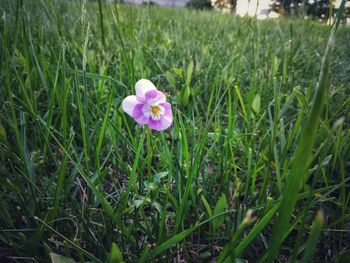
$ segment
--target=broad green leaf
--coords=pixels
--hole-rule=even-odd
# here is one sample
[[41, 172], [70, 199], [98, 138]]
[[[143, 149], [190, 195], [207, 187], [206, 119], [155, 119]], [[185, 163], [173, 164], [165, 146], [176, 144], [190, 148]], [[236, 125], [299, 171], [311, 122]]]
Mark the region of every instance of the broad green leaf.
[[176, 78], [168, 71], [165, 73], [166, 77], [166, 78], [171, 87], [174, 87], [172, 88], [176, 89]]
[[190, 87], [186, 85], [183, 89], [181, 93], [181, 102], [183, 105], [187, 105], [189, 103], [189, 99], [191, 94]]
[[261, 103], [261, 99], [259, 94], [256, 94], [256, 95], [252, 103], [252, 108], [255, 113], [259, 113], [260, 111]]
[[173, 68], [173, 69], [175, 73], [178, 77], [182, 78], [183, 73], [181, 72], [183, 72], [182, 69], [183, 68]]
[[201, 199], [205, 207], [209, 217], [213, 216], [212, 215], [212, 211], [209, 204], [204, 196], [205, 195], [201, 195]]
[[153, 180], [155, 183], [159, 183], [161, 180], [163, 178], [168, 175], [168, 172], [166, 171], [164, 172], [160, 172], [155, 175]]
[[[227, 207], [227, 203], [226, 196], [224, 195], [222, 195], [218, 201], [214, 209], [213, 214], [215, 216], [223, 212], [224, 212]], [[213, 231], [216, 232], [220, 226], [224, 223], [224, 216], [221, 216], [214, 219], [213, 219], [212, 223]]]
[[108, 263], [121, 263], [123, 262], [122, 255], [121, 251], [120, 250], [116, 244], [114, 243], [112, 243], [110, 254], [109, 258]]

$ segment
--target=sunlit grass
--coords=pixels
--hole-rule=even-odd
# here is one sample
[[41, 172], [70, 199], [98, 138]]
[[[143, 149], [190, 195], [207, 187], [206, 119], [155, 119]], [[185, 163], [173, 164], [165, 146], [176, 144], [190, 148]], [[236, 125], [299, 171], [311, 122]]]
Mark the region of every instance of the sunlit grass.
[[[79, 1], [64, 3], [44, 1], [6, 1], [0, 7], [2, 16], [0, 27], [0, 259], [26, 257], [41, 262], [49, 262], [60, 254], [78, 261], [108, 262], [139, 262], [184, 260], [188, 262], [239, 262], [243, 259], [253, 262], [273, 257], [281, 262], [300, 260], [307, 263], [311, 257], [317, 262], [347, 262], [349, 255], [350, 192], [349, 187], [350, 106], [349, 91], [350, 29], [340, 26], [336, 34], [333, 54], [325, 52], [331, 27], [307, 21], [287, 20], [259, 21], [211, 12], [199, 12], [190, 10], [91, 3], [84, 5]], [[141, 78], [149, 79], [164, 92], [172, 105], [174, 121], [171, 128], [162, 132], [152, 132], [137, 125], [121, 108], [122, 99], [134, 93], [134, 84]], [[319, 81], [325, 95], [317, 103], [313, 103]], [[329, 74], [320, 67], [325, 53], [328, 57]], [[296, 188], [287, 180], [296, 175], [300, 185]], [[296, 150], [304, 144], [304, 150]]]

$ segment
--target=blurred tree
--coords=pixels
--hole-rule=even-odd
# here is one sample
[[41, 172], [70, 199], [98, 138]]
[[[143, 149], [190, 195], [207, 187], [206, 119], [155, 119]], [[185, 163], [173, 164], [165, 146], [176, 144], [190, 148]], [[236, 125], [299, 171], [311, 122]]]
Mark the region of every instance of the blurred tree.
[[289, 15], [293, 9], [296, 9], [300, 7], [304, 1], [302, 0], [277, 0], [273, 2], [272, 9], [277, 12]]
[[282, 13], [287, 15], [296, 14], [298, 15], [303, 13], [310, 16], [322, 17], [327, 18], [329, 13], [330, 5], [331, 0], [275, 0], [272, 6], [272, 9], [277, 12]]
[[218, 9], [226, 11], [232, 11], [236, 8], [237, 2], [237, 0], [211, 0], [211, 5]]
[[195, 8], [198, 9], [211, 9], [212, 7], [211, 0], [192, 0], [186, 5], [189, 7]]

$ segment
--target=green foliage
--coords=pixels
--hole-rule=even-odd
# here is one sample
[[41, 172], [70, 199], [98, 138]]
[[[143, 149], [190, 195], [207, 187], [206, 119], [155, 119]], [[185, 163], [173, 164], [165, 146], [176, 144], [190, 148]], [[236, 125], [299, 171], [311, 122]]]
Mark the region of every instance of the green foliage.
[[209, 0], [190, 0], [188, 4], [186, 5], [189, 7], [197, 9], [211, 9], [212, 7], [211, 1]]
[[[225, 195], [222, 195], [217, 202], [213, 211], [213, 215], [215, 216], [224, 212], [227, 207], [227, 200]], [[212, 227], [214, 232], [218, 231], [219, 227], [224, 223], [224, 216], [223, 216], [215, 218], [212, 222]]]
[[123, 262], [122, 255], [122, 254], [118, 247], [115, 243], [112, 243], [109, 259], [108, 263], [121, 263]]
[[319, 211], [316, 216], [311, 230], [310, 236], [306, 244], [305, 252], [304, 254], [301, 262], [306, 263], [311, 261], [311, 257], [316, 247], [322, 228], [324, 221], [324, 214], [320, 211]]
[[[324, 106], [323, 100], [326, 95], [327, 89], [329, 85], [329, 79], [331, 58], [335, 43], [335, 33], [342, 14], [340, 11], [338, 22], [333, 25], [323, 59], [313, 101], [310, 114], [301, 132], [300, 139], [296, 148], [293, 160], [291, 164], [291, 170], [286, 182], [284, 193], [282, 195], [279, 212], [274, 229], [270, 248], [268, 261], [272, 262], [276, 256], [278, 249], [283, 241], [284, 236], [283, 233], [288, 228], [290, 219], [292, 216], [296, 204], [297, 194], [304, 185], [308, 177], [307, 171], [314, 146], [316, 138], [320, 116]], [[345, 2], [343, 1], [343, 7]]]
[[[283, 13], [284, 15], [300, 17], [308, 16], [314, 18], [326, 20], [330, 17], [335, 17], [336, 6], [339, 8], [339, 2], [335, 0], [316, 0], [318, 1], [310, 0], [275, 0], [271, 5], [271, 9], [278, 12]], [[342, 16], [343, 22], [346, 22], [346, 18], [349, 18], [350, 10], [348, 6], [344, 11], [343, 18]]]
[[[349, 237], [346, 232], [349, 216], [350, 107], [349, 48], [349, 28], [339, 26], [331, 62], [329, 66], [328, 83], [318, 78], [330, 31], [330, 27], [309, 21], [289, 20], [260, 21], [212, 12], [114, 4], [98, 1], [86, 4], [82, 1], [43, 1], [3, 1], [0, 7], [0, 199], [0, 263], [23, 258], [39, 262], [65, 261], [84, 262], [219, 261], [254, 262], [257, 258], [266, 259], [268, 248], [279, 234], [276, 256], [278, 260], [307, 261], [312, 257], [316, 262], [347, 261]], [[158, 133], [140, 127], [121, 110], [121, 102], [127, 95], [134, 94], [134, 83], [141, 78], [150, 78], [173, 105], [174, 122], [170, 130]], [[317, 102], [319, 110], [315, 119], [313, 99], [318, 81], [325, 92], [324, 99]], [[287, 224], [276, 223], [288, 205]], [[308, 145], [307, 150], [296, 150], [301, 137]], [[290, 187], [290, 177], [296, 175], [298, 187]], [[311, 136], [305, 136], [304, 129], [313, 122]], [[314, 215], [320, 210], [324, 210], [324, 222]], [[302, 164], [302, 173], [298, 174], [297, 164]], [[288, 193], [292, 193], [293, 203], [288, 200]], [[278, 228], [277, 234], [273, 234], [272, 228]], [[302, 151], [298, 158], [294, 151]]]

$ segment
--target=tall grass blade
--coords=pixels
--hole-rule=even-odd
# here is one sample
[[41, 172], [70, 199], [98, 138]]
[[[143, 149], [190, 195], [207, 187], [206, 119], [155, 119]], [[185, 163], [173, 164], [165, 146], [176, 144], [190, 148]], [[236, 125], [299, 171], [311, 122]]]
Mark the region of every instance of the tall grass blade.
[[[310, 164], [310, 160], [312, 156], [312, 152], [316, 137], [316, 134], [321, 112], [324, 106], [323, 102], [328, 86], [330, 64], [332, 52], [335, 44], [335, 34], [343, 12], [337, 14], [336, 22], [331, 30], [321, 67], [318, 84], [313, 102], [310, 116], [300, 136], [300, 140], [297, 146], [292, 163], [291, 173], [288, 176], [284, 192], [283, 193], [281, 203], [278, 212], [277, 220], [273, 230], [273, 233], [271, 243], [269, 250], [267, 262], [273, 262], [282, 243], [284, 235], [283, 234], [288, 228], [291, 217], [295, 207], [298, 192], [304, 184], [307, 178], [307, 170]], [[344, 9], [345, 0], [343, 0], [340, 10]]]

